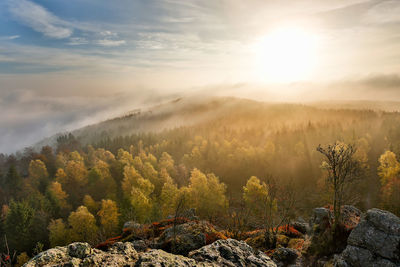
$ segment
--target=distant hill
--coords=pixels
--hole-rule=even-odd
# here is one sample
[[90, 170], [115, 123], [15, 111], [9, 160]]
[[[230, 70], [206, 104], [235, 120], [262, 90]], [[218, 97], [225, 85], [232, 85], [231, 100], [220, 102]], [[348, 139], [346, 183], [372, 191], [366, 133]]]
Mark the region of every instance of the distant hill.
[[[327, 116], [336, 118], [343, 113], [337, 111], [354, 110], [363, 110], [389, 112], [395, 112], [400, 111], [400, 102], [349, 101], [328, 101], [312, 102], [300, 104], [292, 103], [261, 102], [253, 100], [230, 97], [189, 97], [180, 98], [146, 109], [135, 109], [120, 116], [78, 129], [71, 132], [83, 144], [95, 143], [107, 137], [112, 138], [120, 136], [126, 136], [137, 133], [153, 132], [157, 133], [165, 130], [185, 126], [201, 125], [203, 123], [218, 122], [222, 125], [234, 127], [240, 117], [240, 125], [246, 124], [250, 127], [257, 124], [261, 125], [265, 124], [269, 127], [275, 129], [294, 123], [317, 122], [321, 123], [327, 120]], [[46, 145], [54, 146], [58, 137], [66, 133], [60, 133], [44, 139], [33, 146], [37, 150]], [[355, 119], [351, 117], [343, 117], [347, 120]]]

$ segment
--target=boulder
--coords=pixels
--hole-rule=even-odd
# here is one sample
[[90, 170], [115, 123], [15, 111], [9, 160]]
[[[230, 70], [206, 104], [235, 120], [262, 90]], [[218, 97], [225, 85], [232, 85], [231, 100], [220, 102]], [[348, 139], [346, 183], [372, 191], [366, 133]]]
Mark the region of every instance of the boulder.
[[350, 234], [347, 246], [340, 256], [336, 257], [335, 262], [335, 266], [363, 266], [400, 266], [400, 218], [389, 212], [377, 209], [372, 209], [367, 211], [366, 215]]
[[218, 232], [210, 223], [203, 221], [191, 221], [186, 223], [170, 227], [164, 230], [161, 234], [157, 241], [156, 247], [172, 253], [186, 256], [191, 251], [202, 247], [213, 242], [218, 239], [226, 239], [226, 237]]
[[189, 253], [189, 257], [194, 259], [200, 263], [212, 264], [216, 264], [216, 266], [233, 266], [231, 267], [237, 266], [242, 267], [249, 266], [253, 266], [276, 267], [276, 264], [264, 253], [254, 249], [248, 245], [243, 241], [239, 241], [232, 239], [225, 240], [218, 240], [211, 244]]

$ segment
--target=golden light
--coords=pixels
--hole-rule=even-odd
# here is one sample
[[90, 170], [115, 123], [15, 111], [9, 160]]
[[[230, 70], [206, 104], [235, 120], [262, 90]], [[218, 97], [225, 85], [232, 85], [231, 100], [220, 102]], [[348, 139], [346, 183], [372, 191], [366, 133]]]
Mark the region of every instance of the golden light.
[[315, 67], [317, 54], [317, 42], [315, 36], [303, 30], [294, 28], [286, 28], [276, 30], [260, 38], [255, 45], [255, 50], [254, 50], [256, 59], [258, 78], [263, 81], [274, 82], [291, 82], [306, 79], [311, 75]]

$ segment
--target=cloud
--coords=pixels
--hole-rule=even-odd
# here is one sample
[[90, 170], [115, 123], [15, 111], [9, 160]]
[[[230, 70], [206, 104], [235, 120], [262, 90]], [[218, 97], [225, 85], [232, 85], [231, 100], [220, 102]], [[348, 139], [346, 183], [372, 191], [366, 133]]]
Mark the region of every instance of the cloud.
[[99, 35], [106, 36], [117, 36], [117, 33], [116, 33], [109, 31], [103, 31], [99, 33], [101, 34]]
[[73, 33], [73, 29], [67, 26], [68, 23], [57, 17], [43, 7], [37, 4], [27, 0], [9, 0], [9, 10], [12, 15], [21, 23], [31, 28], [36, 31], [41, 33], [48, 37], [57, 39], [61, 39], [70, 37]]
[[0, 91], [0, 132], [0, 153], [12, 153], [23, 148], [34, 144], [44, 138], [60, 132], [69, 131], [91, 124], [123, 114], [128, 111], [148, 105], [153, 105], [159, 101], [154, 92], [146, 91], [135, 91], [130, 94], [113, 94], [98, 96], [55, 96], [39, 94], [27, 89], [17, 89], [8, 91]]
[[398, 0], [392, 1], [385, 1], [374, 6], [368, 11], [366, 17], [366, 21], [376, 23], [387, 23], [400, 22], [400, 3]]
[[109, 47], [114, 47], [124, 45], [126, 44], [126, 41], [124, 40], [117, 40], [105, 39], [101, 39], [103, 40], [98, 40], [96, 43], [99, 45]]
[[20, 38], [20, 35], [14, 35], [10, 36], [0, 36], [0, 40], [12, 40]]
[[88, 44], [89, 42], [86, 38], [80, 37], [74, 37], [70, 38], [68, 43], [66, 44], [71, 45], [81, 45]]

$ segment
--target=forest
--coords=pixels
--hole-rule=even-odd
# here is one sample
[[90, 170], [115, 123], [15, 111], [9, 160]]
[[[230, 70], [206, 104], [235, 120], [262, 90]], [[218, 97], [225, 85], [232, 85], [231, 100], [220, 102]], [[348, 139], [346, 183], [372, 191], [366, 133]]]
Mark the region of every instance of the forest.
[[[195, 105], [180, 115], [189, 121], [195, 117], [192, 122], [168, 128], [128, 134], [123, 126], [132, 116], [123, 117], [110, 121], [112, 131], [82, 131], [58, 136], [54, 145], [47, 145], [38, 149], [28, 148], [21, 152], [10, 155], [0, 154], [0, 236], [2, 240], [0, 251], [8, 250], [22, 260], [48, 248], [77, 241], [85, 241], [94, 245], [119, 234], [123, 224], [128, 221], [149, 223], [173, 216], [180, 210], [194, 209], [197, 216], [232, 232], [248, 231], [264, 227], [276, 227], [300, 216], [306, 218], [315, 207], [332, 204], [333, 189], [327, 178], [325, 157], [316, 148], [331, 145], [343, 148], [354, 147], [354, 159], [362, 171], [348, 187], [349, 191], [344, 196], [343, 203], [354, 205], [363, 210], [378, 206], [400, 216], [400, 113], [364, 109], [320, 108], [296, 104], [266, 104], [253, 101], [243, 101], [224, 99]], [[157, 122], [168, 119], [170, 115], [145, 114], [138, 117], [147, 123], [153, 119]]]

